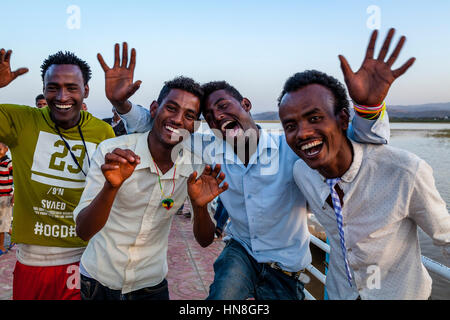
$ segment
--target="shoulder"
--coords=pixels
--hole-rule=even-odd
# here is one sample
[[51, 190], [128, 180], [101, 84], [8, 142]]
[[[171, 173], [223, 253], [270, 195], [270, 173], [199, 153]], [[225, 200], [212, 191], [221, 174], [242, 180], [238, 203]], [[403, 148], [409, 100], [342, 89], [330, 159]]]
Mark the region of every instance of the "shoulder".
[[43, 110], [38, 108], [28, 106], [24, 105], [8, 104], [0, 104], [0, 111], [4, 113], [15, 114], [13, 115], [18, 116], [22, 115], [25, 116], [30, 116], [39, 115], [41, 114]]
[[81, 111], [81, 115], [83, 123], [82, 124], [82, 130], [89, 130], [90, 134], [96, 136], [102, 140], [110, 138], [115, 137], [113, 129], [109, 124], [102, 120], [97, 118], [88, 112], [84, 111]]
[[112, 151], [117, 148], [124, 149], [129, 149], [133, 151], [135, 150], [139, 137], [140, 137], [149, 133], [148, 132], [144, 133], [139, 133], [124, 135], [108, 139], [103, 141], [99, 144], [98, 149], [104, 154], [105, 154]]
[[376, 164], [378, 166], [382, 166], [386, 168], [391, 168], [395, 170], [402, 170], [411, 174], [415, 174], [418, 168], [421, 164], [425, 163], [425, 161], [413, 153], [408, 151], [387, 145], [360, 144], [363, 149], [364, 155], [363, 162]]

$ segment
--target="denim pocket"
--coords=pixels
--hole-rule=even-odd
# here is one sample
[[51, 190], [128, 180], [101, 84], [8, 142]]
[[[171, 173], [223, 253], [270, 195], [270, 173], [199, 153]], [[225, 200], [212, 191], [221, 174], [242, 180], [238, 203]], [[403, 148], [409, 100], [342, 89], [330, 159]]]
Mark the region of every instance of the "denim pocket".
[[80, 275], [80, 280], [81, 286], [80, 290], [81, 294], [81, 299], [84, 300], [93, 300], [93, 296], [96, 285], [96, 283], [90, 279], [82, 275]]

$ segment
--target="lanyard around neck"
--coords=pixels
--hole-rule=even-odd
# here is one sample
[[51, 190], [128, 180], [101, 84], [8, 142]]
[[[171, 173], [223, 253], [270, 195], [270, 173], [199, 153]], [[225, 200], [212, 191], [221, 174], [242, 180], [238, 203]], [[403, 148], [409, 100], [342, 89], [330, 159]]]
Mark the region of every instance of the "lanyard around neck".
[[[60, 136], [69, 152], [70, 153], [73, 160], [84, 175], [85, 176], [87, 176], [82, 167], [78, 161], [76, 157], [72, 151], [70, 146], [66, 140], [65, 140], [60, 131], [57, 125], [55, 123], [55, 128], [59, 136]], [[83, 144], [85, 149], [86, 154], [88, 161], [88, 165], [90, 168], [90, 160], [87, 147], [80, 127], [78, 124], [77, 128]]]

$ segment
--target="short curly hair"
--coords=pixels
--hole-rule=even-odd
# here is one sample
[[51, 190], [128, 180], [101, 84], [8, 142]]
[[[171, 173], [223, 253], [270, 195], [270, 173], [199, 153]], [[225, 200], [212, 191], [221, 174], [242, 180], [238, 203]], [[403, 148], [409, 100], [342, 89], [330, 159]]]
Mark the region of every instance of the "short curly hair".
[[164, 85], [159, 94], [157, 102], [160, 106], [162, 102], [167, 96], [172, 89], [179, 89], [191, 93], [197, 97], [202, 101], [204, 93], [202, 88], [200, 84], [195, 81], [191, 78], [182, 76], [178, 76], [172, 80], [164, 82]]
[[280, 106], [282, 98], [286, 94], [291, 92], [296, 91], [307, 86], [311, 84], [318, 84], [323, 86], [329, 89], [332, 93], [335, 99], [335, 103], [334, 108], [335, 114], [339, 113], [343, 109], [349, 110], [349, 103], [344, 85], [335, 78], [324, 73], [316, 70], [308, 70], [303, 72], [297, 73], [292, 76], [288, 78], [284, 85], [283, 89], [278, 99], [278, 106]]
[[84, 84], [87, 84], [91, 78], [92, 73], [90, 67], [87, 62], [77, 57], [74, 53], [66, 51], [66, 52], [59, 51], [55, 54], [51, 55], [45, 60], [41, 66], [41, 75], [43, 82], [45, 77], [46, 72], [50, 67], [52, 65], [61, 65], [63, 64], [76, 65], [80, 68], [83, 78]]
[[237, 89], [225, 81], [212, 81], [202, 85], [203, 91], [204, 91], [204, 95], [202, 105], [206, 107], [206, 102], [209, 96], [214, 92], [220, 90], [224, 90], [233, 97], [240, 102], [243, 100], [243, 97]]

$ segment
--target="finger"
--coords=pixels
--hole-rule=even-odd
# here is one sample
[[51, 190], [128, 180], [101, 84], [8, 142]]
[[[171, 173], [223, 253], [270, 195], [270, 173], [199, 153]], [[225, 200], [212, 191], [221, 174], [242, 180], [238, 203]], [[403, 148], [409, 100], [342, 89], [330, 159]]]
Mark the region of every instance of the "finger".
[[373, 59], [373, 57], [375, 46], [376, 41], [378, 33], [378, 30], [374, 30], [371, 35], [368, 46], [366, 51], [366, 55], [364, 60], [371, 59]]
[[220, 174], [221, 167], [220, 164], [216, 164], [211, 175], [215, 178]]
[[222, 187], [219, 188], [219, 194], [220, 194], [227, 190], [229, 186], [227, 182], [225, 182]]
[[377, 60], [380, 61], [384, 61], [385, 58], [389, 49], [391, 41], [395, 32], [395, 28], [391, 28], [388, 33], [384, 42], [381, 50]]
[[13, 79], [17, 78], [17, 77], [22, 75], [28, 72], [29, 71], [28, 68], [20, 68], [16, 70], [17, 71], [12, 72]]
[[101, 166], [101, 170], [104, 172], [105, 171], [116, 170], [120, 168], [120, 166], [116, 164], [104, 164]]
[[387, 64], [390, 68], [395, 62], [406, 40], [406, 36], [402, 36], [398, 42], [398, 43], [392, 54], [388, 60], [387, 63]]
[[115, 68], [119, 67], [120, 63], [120, 48], [118, 43], [116, 43], [114, 47], [114, 64], [113, 68]]
[[394, 78], [397, 78], [404, 74], [413, 64], [415, 62], [416, 58], [410, 58], [408, 61], [399, 68], [393, 71], [393, 74]]
[[192, 184], [196, 181], [198, 173], [196, 172], [198, 171], [194, 171], [189, 177], [187, 181], [188, 184]]
[[217, 184], [219, 185], [223, 182], [225, 178], [225, 175], [222, 171], [217, 178]]
[[123, 68], [127, 68], [128, 60], [128, 46], [126, 42], [123, 42], [122, 55], [122, 63], [121, 67]]
[[104, 71], [105, 72], [106, 72], [110, 69], [106, 63], [105, 62], [101, 54], [99, 52], [97, 55], [97, 58], [101, 66]]
[[4, 59], [4, 63], [5, 62], [9, 63], [12, 52], [12, 50], [8, 50], [5, 55]]
[[2, 48], [0, 51], [0, 63], [3, 63], [4, 62], [4, 58], [5, 54], [6, 53], [4, 49]]
[[139, 80], [137, 81], [128, 87], [127, 100], [130, 97], [139, 89], [142, 82], [142, 81]]
[[128, 69], [133, 72], [134, 72], [135, 67], [136, 63], [136, 51], [133, 47], [131, 50], [131, 55], [129, 68]]
[[137, 157], [137, 155], [132, 151], [128, 149], [123, 149], [117, 148], [113, 150], [113, 154], [115, 154], [124, 158], [128, 161], [128, 162], [133, 163], [136, 161]]
[[347, 82], [347, 80], [351, 78], [353, 76], [353, 72], [348, 62], [344, 56], [340, 55], [337, 57], [339, 57], [341, 69], [343, 73], [345, 81]]
[[212, 170], [210, 165], [206, 165], [204, 170], [202, 174], [203, 175], [210, 175]]
[[127, 159], [119, 155], [112, 153], [107, 153], [105, 156], [105, 163], [120, 163], [124, 164], [128, 163]]

